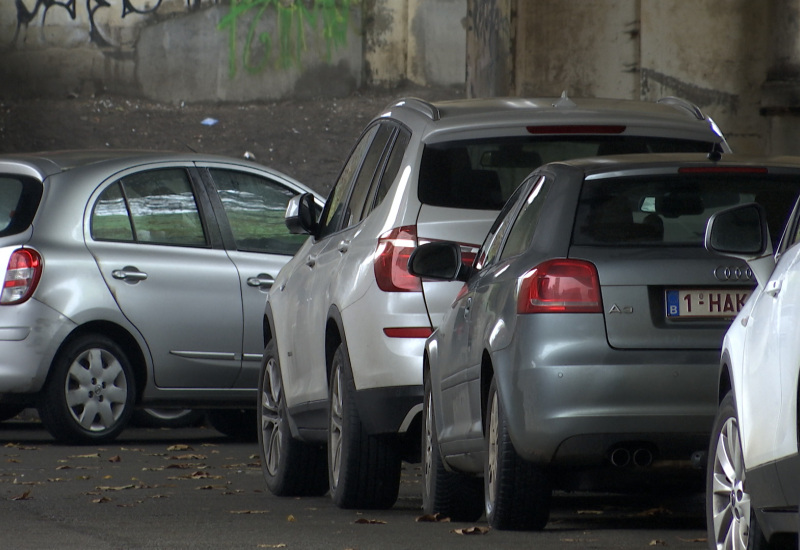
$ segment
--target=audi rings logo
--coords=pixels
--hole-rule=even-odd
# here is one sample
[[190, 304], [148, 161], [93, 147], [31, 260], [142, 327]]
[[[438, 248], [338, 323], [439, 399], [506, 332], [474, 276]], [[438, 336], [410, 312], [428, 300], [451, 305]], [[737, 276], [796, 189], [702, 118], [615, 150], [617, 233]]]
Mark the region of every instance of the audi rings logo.
[[748, 267], [744, 268], [724, 266], [720, 266], [715, 269], [714, 274], [716, 278], [721, 281], [752, 281], [754, 277], [752, 270]]

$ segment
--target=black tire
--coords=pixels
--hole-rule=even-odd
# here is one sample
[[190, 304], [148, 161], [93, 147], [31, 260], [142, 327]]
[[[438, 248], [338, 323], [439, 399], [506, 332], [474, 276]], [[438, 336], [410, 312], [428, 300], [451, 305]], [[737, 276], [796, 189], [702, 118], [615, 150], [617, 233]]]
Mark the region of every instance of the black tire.
[[706, 503], [707, 537], [709, 549], [728, 548], [733, 540], [733, 547], [750, 550], [769, 550], [777, 546], [768, 544], [759, 525], [754, 511], [750, 505], [750, 497], [748, 493], [734, 396], [732, 392], [728, 392], [719, 405], [712, 431], [708, 455], [709, 461], [706, 470]]
[[427, 514], [438, 513], [458, 522], [475, 522], [484, 514], [483, 484], [480, 478], [446, 470], [440, 453], [432, 399], [432, 388], [429, 373], [425, 372], [424, 381], [424, 394], [422, 428], [423, 512]]
[[257, 440], [258, 425], [256, 409], [212, 409], [207, 411], [206, 417], [210, 425], [215, 429], [231, 439], [248, 442]]
[[0, 405], [0, 422], [2, 422], [14, 418], [26, 408], [25, 406], [13, 405]]
[[52, 365], [49, 377], [42, 391], [38, 412], [44, 426], [53, 437], [62, 442], [84, 444], [100, 443], [114, 440], [126, 426], [133, 412], [135, 401], [135, 383], [130, 364], [126, 355], [116, 343], [107, 337], [99, 334], [87, 334], [70, 342], [59, 352]]
[[196, 426], [202, 422], [205, 414], [205, 410], [191, 409], [153, 408], [145, 408], [136, 410], [133, 415], [131, 422], [132, 425], [143, 427], [158, 428], [180, 428]]
[[484, 497], [487, 520], [491, 527], [500, 530], [543, 530], [549, 518], [552, 489], [545, 468], [526, 461], [519, 457], [512, 444], [504, 411], [498, 395], [496, 382], [493, 378], [487, 398], [485, 436], [487, 455], [484, 472]]
[[335, 352], [332, 367], [329, 392], [328, 470], [330, 491], [333, 501], [338, 507], [348, 509], [387, 509], [393, 506], [398, 496], [401, 471], [401, 456], [397, 447], [397, 438], [391, 435], [369, 435], [363, 427], [355, 401], [355, 388], [347, 351], [342, 343]]
[[260, 426], [258, 436], [262, 472], [269, 490], [277, 496], [322, 496], [328, 491], [328, 482], [325, 446], [305, 443], [292, 437], [285, 400], [279, 359], [275, 342], [271, 340], [265, 349], [259, 382], [260, 408]]

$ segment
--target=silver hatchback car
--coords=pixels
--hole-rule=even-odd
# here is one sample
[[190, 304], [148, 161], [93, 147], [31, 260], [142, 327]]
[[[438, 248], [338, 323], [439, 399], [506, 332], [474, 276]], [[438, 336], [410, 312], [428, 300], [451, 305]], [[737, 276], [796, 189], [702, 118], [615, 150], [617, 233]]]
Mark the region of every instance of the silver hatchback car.
[[745, 262], [708, 252], [703, 246], [706, 222], [711, 214], [737, 204], [761, 203], [778, 236], [800, 191], [796, 165], [712, 153], [707, 155], [633, 155], [550, 164], [533, 172], [496, 220], [473, 265], [463, 265], [457, 243], [431, 243], [420, 246], [411, 257], [411, 272], [424, 278], [461, 281], [461, 289], [438, 328], [427, 342], [424, 355], [423, 508], [468, 521], [485, 513], [491, 526], [502, 529], [540, 529], [547, 523], [551, 490], [592, 487], [609, 475], [620, 483], [647, 476], [649, 466], [689, 461], [705, 452], [717, 407], [719, 348], [730, 322], [744, 306], [757, 281]]
[[60, 441], [97, 442], [114, 438], [124, 427], [135, 406], [220, 408], [215, 426], [227, 425], [232, 433], [253, 427], [224, 422], [227, 414], [234, 421], [243, 409], [254, 409], [263, 342], [260, 319], [273, 278], [306, 238], [290, 234], [284, 223], [284, 211], [291, 197], [310, 190], [291, 178], [249, 161], [203, 155], [104, 151], [74, 151], [0, 156], [0, 266], [3, 283], [0, 299], [0, 413], [8, 417], [24, 407], [36, 406], [46, 428]]
[[442, 239], [457, 241], [465, 257], [473, 257], [501, 207], [531, 170], [548, 161], [625, 152], [726, 151], [728, 146], [711, 121], [695, 108], [674, 98], [658, 103], [561, 97], [545, 99], [506, 98], [429, 103], [416, 99], [403, 99], [390, 105], [370, 122], [349, 156], [319, 219], [308, 196], [292, 199], [286, 220], [294, 230], [312, 236], [279, 274], [267, 302], [264, 325], [265, 360], [260, 383], [262, 468], [269, 488], [279, 496], [330, 492], [337, 505], [348, 508], [391, 507], [397, 498], [402, 460], [418, 461], [422, 403], [422, 353], [425, 340], [439, 323], [462, 285], [458, 283], [422, 281], [408, 272], [408, 257], [418, 244]]

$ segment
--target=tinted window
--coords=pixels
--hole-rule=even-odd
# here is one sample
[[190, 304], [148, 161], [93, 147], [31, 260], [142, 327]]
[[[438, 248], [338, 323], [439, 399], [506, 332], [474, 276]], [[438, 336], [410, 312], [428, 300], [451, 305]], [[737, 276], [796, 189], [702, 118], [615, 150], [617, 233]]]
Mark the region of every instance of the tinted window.
[[42, 193], [42, 185], [34, 179], [9, 175], [0, 175], [0, 237], [20, 233], [29, 227], [38, 207]]
[[238, 250], [256, 252], [293, 255], [305, 240], [306, 236], [290, 234], [284, 222], [284, 215], [288, 201], [296, 192], [271, 180], [249, 173], [230, 170], [210, 169], [212, 176], [227, 217]]
[[106, 189], [96, 203], [92, 215], [92, 237], [98, 240], [136, 241], [142, 243], [202, 246], [206, 244], [206, 240], [192, 187], [186, 171], [182, 169], [167, 169], [143, 172], [128, 176]]
[[399, 129], [395, 142], [393, 146], [383, 174], [380, 179], [376, 195], [372, 206], [369, 210], [373, 209], [378, 206], [382, 202], [396, 178], [402, 164], [402, 160], [405, 154], [410, 138], [410, 133], [404, 129]]
[[524, 251], [530, 243], [534, 232], [537, 226], [547, 192], [551, 186], [552, 179], [548, 179], [542, 176], [527, 195], [510, 231], [501, 255], [501, 259], [516, 255]]
[[372, 183], [375, 178], [376, 172], [393, 132], [393, 128], [383, 123], [379, 128], [370, 146], [359, 171], [349, 202], [348, 213], [345, 226], [349, 226], [359, 222], [363, 217], [366, 207], [369, 190], [373, 188]]
[[616, 154], [655, 152], [706, 152], [712, 150], [712, 144], [698, 141], [632, 136], [536, 136], [507, 137], [429, 144], [424, 147], [419, 179], [419, 201], [434, 206], [487, 210], [499, 210], [516, 188], [531, 171], [542, 164], [579, 158]]
[[702, 247], [707, 219], [717, 211], [740, 204], [758, 202], [765, 208], [772, 237], [775, 243], [780, 236], [792, 206], [800, 190], [800, 183], [792, 178], [753, 174], [698, 174], [687, 173], [671, 176], [624, 178], [612, 178], [585, 182], [579, 200], [572, 243], [582, 245], [619, 245], [634, 244], [652, 246], [693, 246]]

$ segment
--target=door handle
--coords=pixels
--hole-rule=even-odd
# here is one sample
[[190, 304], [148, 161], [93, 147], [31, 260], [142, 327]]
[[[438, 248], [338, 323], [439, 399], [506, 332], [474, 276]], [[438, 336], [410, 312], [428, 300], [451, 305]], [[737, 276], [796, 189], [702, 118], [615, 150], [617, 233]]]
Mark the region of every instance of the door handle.
[[115, 279], [134, 284], [147, 279], [148, 275], [137, 268], [132, 266], [125, 266], [124, 268], [111, 271], [112, 277]]
[[253, 287], [260, 288], [265, 290], [271, 288], [275, 282], [274, 278], [270, 274], [262, 273], [254, 277], [247, 278], [246, 282], [248, 286]]

